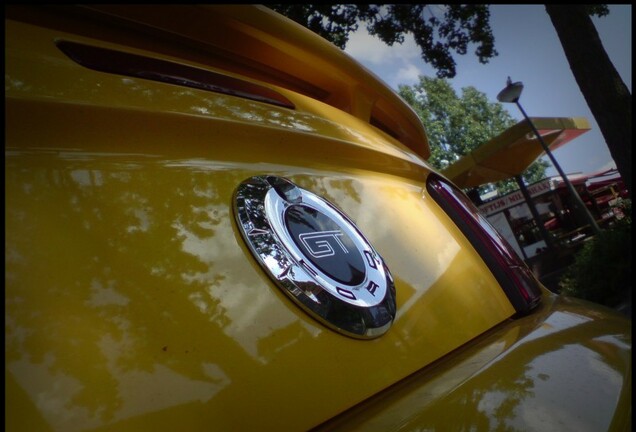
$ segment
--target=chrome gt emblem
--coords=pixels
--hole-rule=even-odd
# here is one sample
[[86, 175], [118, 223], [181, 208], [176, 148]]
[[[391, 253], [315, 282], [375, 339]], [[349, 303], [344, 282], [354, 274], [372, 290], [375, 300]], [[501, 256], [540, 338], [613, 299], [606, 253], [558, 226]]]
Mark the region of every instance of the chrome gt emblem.
[[240, 233], [256, 259], [283, 292], [318, 321], [343, 334], [357, 338], [368, 339], [380, 336], [388, 330], [396, 316], [396, 298], [393, 280], [388, 269], [381, 258], [347, 216], [324, 199], [299, 187], [285, 178], [273, 176], [261, 176], [250, 178], [242, 182], [236, 190], [234, 198], [234, 211]]

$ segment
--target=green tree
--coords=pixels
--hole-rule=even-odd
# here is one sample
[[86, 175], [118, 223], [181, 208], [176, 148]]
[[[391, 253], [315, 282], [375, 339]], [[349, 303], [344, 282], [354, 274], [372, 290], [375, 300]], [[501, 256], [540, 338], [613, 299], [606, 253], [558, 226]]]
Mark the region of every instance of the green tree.
[[584, 244], [581, 250], [577, 252], [574, 263], [567, 269], [559, 282], [560, 294], [576, 297], [613, 307], [617, 306], [631, 298], [632, 272], [632, 253], [633, 245], [631, 231], [631, 200], [620, 200], [614, 208], [619, 210], [625, 216], [617, 221], [610, 228], [605, 230]]
[[[431, 153], [429, 161], [436, 169], [444, 169], [455, 161], [515, 124], [515, 121], [500, 103], [489, 102], [487, 96], [473, 87], [464, 87], [460, 97], [446, 79], [420, 76], [419, 83], [412, 86], [399, 85], [399, 95], [411, 105], [422, 121], [427, 131]], [[540, 160], [532, 164], [522, 176], [528, 184], [544, 179], [547, 162]], [[495, 186], [501, 194], [519, 188], [514, 179], [497, 182]]]
[[[465, 54], [470, 43], [476, 45], [475, 53], [483, 64], [497, 55], [489, 21], [490, 14], [488, 5], [434, 5], [412, 4], [390, 5], [342, 4], [276, 4], [268, 6], [317, 33], [341, 48], [345, 47], [350, 33], [357, 30], [363, 22], [370, 34], [375, 35], [390, 46], [394, 43], [402, 43], [406, 34], [412, 34], [421, 51], [422, 59], [437, 70], [437, 76], [441, 78], [454, 78], [456, 71], [453, 54]], [[601, 17], [610, 13], [607, 5], [546, 5], [546, 10], [555, 28], [574, 76], [585, 99], [597, 122], [612, 156], [631, 196], [632, 175], [631, 170], [631, 94], [618, 74], [604, 49], [590, 16], [595, 15]]]

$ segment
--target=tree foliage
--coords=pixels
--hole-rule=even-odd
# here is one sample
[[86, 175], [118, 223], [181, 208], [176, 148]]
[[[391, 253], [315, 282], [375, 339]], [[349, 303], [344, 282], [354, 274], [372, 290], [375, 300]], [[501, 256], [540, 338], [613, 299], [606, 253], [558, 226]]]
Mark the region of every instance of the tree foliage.
[[456, 64], [453, 58], [453, 53], [466, 54], [469, 44], [476, 44], [475, 53], [481, 63], [487, 63], [489, 59], [497, 55], [494, 45], [494, 38], [489, 23], [490, 13], [487, 5], [459, 5], [392, 4], [388, 5], [354, 4], [270, 4], [269, 7], [308, 28], [344, 50], [350, 33], [356, 31], [360, 24], [364, 24], [370, 34], [375, 35], [390, 46], [404, 41], [405, 34], [412, 34], [421, 51], [422, 59], [436, 68], [438, 77], [451, 78], [456, 75]]
[[625, 216], [609, 229], [603, 231], [585, 244], [575, 257], [575, 261], [566, 271], [559, 282], [560, 294], [576, 297], [610, 306], [615, 307], [631, 297], [632, 273], [632, 252], [633, 246], [631, 234], [631, 200], [624, 200], [618, 206]]
[[[412, 86], [399, 85], [399, 95], [413, 107], [425, 126], [432, 154], [428, 160], [435, 168], [443, 170], [456, 160], [498, 135], [516, 123], [501, 103], [491, 103], [485, 94], [471, 86], [463, 88], [460, 97], [447, 80], [420, 76], [419, 83]], [[544, 179], [547, 162], [539, 159], [522, 175], [528, 184]], [[518, 188], [516, 181], [511, 179], [502, 182], [498, 182], [495, 186], [502, 194]]]

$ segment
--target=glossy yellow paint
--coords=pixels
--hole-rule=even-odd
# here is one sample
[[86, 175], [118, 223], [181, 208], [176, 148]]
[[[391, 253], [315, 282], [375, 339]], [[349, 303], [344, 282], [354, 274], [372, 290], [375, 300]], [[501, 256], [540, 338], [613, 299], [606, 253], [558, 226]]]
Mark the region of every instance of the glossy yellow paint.
[[480, 338], [465, 349], [460, 349], [442, 362], [415, 374], [378, 396], [318, 428], [315, 432], [360, 430], [373, 431], [469, 430], [486, 432], [496, 430], [531, 431], [631, 431], [631, 331], [624, 317], [589, 303], [565, 298], [551, 297], [534, 314], [499, 327]]
[[[148, 52], [136, 50], [60, 31], [54, 31], [8, 20], [7, 24], [7, 53], [8, 63], [5, 77], [6, 95], [21, 101], [33, 99], [37, 101], [73, 103], [88, 110], [92, 107], [138, 111], [147, 115], [178, 114], [205, 119], [217, 119], [226, 121], [215, 126], [225, 132], [226, 128], [240, 128], [242, 124], [257, 124], [275, 129], [267, 132], [275, 135], [280, 128], [307, 133], [322, 140], [327, 137], [337, 140], [343, 140], [374, 151], [388, 154], [418, 165], [424, 165], [423, 160], [401, 143], [382, 133], [367, 122], [345, 113], [329, 105], [281, 88], [273, 87], [278, 91], [294, 101], [298, 109], [294, 111], [260, 103], [240, 100], [233, 97], [118, 75], [90, 71], [69, 60], [54, 44], [55, 40], [66, 39], [148, 55]], [[113, 144], [108, 135], [80, 144], [78, 148], [94, 148], [105, 140], [108, 149], [112, 149]], [[153, 150], [159, 150], [165, 139], [159, 137], [155, 142], [135, 142], [135, 145], [149, 146]], [[294, 143], [295, 152], [301, 151], [304, 162], [306, 149]], [[199, 134], [207, 141], [204, 148], [210, 145], [210, 137]], [[45, 123], [55, 127], [55, 120], [51, 119]], [[168, 148], [174, 147], [174, 143], [168, 143]], [[385, 158], [382, 154], [373, 159]], [[235, 123], [226, 126], [227, 121]], [[216, 146], [215, 151], [223, 150]], [[39, 109], [35, 106], [27, 109]]]
[[[238, 75], [246, 79], [255, 79], [308, 96], [312, 101], [319, 100], [348, 113], [366, 123], [374, 121], [381, 123], [405, 146], [423, 158], [428, 158], [430, 152], [423, 126], [414, 111], [374, 75], [343, 52], [308, 30], [262, 6], [244, 5], [189, 6], [175, 5], [153, 6], [117, 5], [92, 5], [76, 7], [53, 7], [39, 8], [12, 6], [7, 9], [7, 15], [15, 20], [41, 25], [55, 30], [57, 38], [115, 48], [190, 65], [211, 69], [219, 68], [228, 75]], [[313, 105], [300, 102], [304, 110]]]
[[[498, 286], [456, 232], [445, 229], [438, 210], [422, 196], [422, 185], [392, 176], [374, 173], [348, 174], [271, 163], [264, 171], [261, 164], [231, 163], [187, 157], [182, 158], [114, 153], [22, 148], [7, 151], [7, 290], [7, 368], [19, 387], [30, 397], [54, 430], [81, 430], [110, 425], [118, 429], [167, 425], [163, 413], [192, 431], [198, 424], [250, 430], [264, 424], [277, 428], [305, 429], [364, 399], [431, 362], [508, 317], [513, 311]], [[389, 263], [396, 279], [399, 312], [393, 329], [380, 340], [363, 343], [333, 333], [306, 316], [277, 289], [252, 260], [236, 230], [230, 211], [232, 190], [244, 178], [265, 172], [285, 176], [344, 208]], [[257, 410], [260, 416], [244, 416], [244, 409]], [[303, 407], [318, 404], [308, 413]]]
[[[360, 118], [302, 94], [264, 83], [294, 101], [295, 111], [229, 96], [88, 70], [71, 61], [53, 45], [59, 37], [148, 55], [148, 46], [132, 48], [99, 38], [113, 31], [98, 26], [93, 37], [70, 30], [83, 27], [75, 21], [41, 27], [11, 19], [6, 22], [5, 267], [5, 331], [6, 425], [9, 430], [308, 430], [444, 358], [486, 332], [505, 327], [514, 311], [497, 283], [463, 236], [425, 192], [424, 181], [431, 170], [414, 152]], [[231, 214], [233, 189], [247, 177], [265, 174], [281, 175], [336, 204], [351, 217], [387, 263], [396, 281], [398, 312], [394, 325], [385, 336], [373, 341], [354, 340], [330, 331], [302, 312], [270, 281], [245, 247]]]

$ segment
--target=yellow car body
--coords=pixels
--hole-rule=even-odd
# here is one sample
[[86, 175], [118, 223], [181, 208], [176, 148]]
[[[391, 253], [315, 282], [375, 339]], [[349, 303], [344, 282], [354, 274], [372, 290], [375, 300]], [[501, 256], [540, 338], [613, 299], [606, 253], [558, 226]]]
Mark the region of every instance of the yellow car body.
[[[556, 296], [541, 287], [541, 304], [520, 315], [492, 271], [470, 241], [426, 189], [431, 172], [425, 133], [415, 114], [383, 83], [329, 43], [262, 6], [110, 6], [8, 6], [5, 16], [5, 395], [6, 429], [11, 431], [246, 430], [395, 430], [631, 430], [631, 320], [601, 306]], [[282, 292], [257, 262], [243, 239], [233, 213], [234, 192], [244, 179], [266, 175], [283, 177], [334, 204], [355, 223], [384, 260], [394, 279], [397, 313], [387, 333], [367, 341], [348, 337], [314, 319]], [[163, 75], [139, 76], [104, 61], [106, 53], [121, 61], [146, 59], [229, 83], [232, 92]]]

